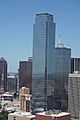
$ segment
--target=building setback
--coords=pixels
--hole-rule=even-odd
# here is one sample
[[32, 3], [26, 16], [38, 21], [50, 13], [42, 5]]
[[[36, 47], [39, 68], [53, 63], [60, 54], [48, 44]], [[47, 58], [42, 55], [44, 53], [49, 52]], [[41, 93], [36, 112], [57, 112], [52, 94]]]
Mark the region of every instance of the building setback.
[[72, 73], [74, 74], [69, 74], [68, 88], [68, 110], [71, 114], [72, 118], [75, 120], [80, 120], [80, 74], [77, 72]]
[[53, 103], [54, 81], [54, 56], [55, 52], [54, 54], [55, 48], [55, 23], [53, 21], [53, 15], [52, 15], [48, 13], [42, 13], [40, 14], [36, 14], [36, 18], [35, 23], [33, 27], [33, 59], [32, 64], [33, 62], [32, 73], [32, 99], [34, 112], [35, 111], [49, 109], [53, 109]]
[[71, 73], [73, 73], [75, 71], [80, 71], [80, 58], [71, 58]]
[[54, 94], [55, 98], [54, 96], [55, 104], [55, 109], [59, 109], [63, 111], [67, 111], [67, 110], [68, 104], [67, 106], [68, 102], [67, 104], [68, 100], [68, 94], [67, 96], [68, 92], [68, 76], [70, 72], [70, 70], [71, 66], [70, 68], [71, 62], [71, 49], [66, 47], [65, 47], [63, 43], [60, 43], [56, 46], [55, 51], [55, 91], [54, 89], [55, 93], [54, 91], [55, 95]]
[[19, 64], [19, 88], [24, 87], [30, 88], [30, 92], [31, 91], [32, 83], [32, 59], [30, 58], [29, 57], [28, 61], [20, 61]]
[[0, 60], [0, 92], [4, 92], [7, 91], [7, 61], [2, 57]]

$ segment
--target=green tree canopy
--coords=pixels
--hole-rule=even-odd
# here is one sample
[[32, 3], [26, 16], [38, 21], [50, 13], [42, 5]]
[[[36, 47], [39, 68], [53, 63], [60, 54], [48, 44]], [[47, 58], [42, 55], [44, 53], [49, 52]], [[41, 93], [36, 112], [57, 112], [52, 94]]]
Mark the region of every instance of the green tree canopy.
[[0, 113], [0, 120], [8, 120], [8, 113], [9, 115], [8, 111], [2, 110]]

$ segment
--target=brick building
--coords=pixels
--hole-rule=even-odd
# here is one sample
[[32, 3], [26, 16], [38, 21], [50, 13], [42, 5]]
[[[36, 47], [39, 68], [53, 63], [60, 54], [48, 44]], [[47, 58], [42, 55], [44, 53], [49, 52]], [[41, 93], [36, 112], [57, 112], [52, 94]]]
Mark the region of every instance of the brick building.
[[28, 61], [20, 61], [19, 64], [19, 88], [24, 87], [30, 88], [30, 92], [31, 91], [32, 85], [32, 59], [30, 58], [29, 57]]
[[36, 120], [71, 120], [71, 116], [70, 113], [63, 112], [54, 114], [47, 114], [43, 112], [44, 113], [37, 113], [35, 119]]

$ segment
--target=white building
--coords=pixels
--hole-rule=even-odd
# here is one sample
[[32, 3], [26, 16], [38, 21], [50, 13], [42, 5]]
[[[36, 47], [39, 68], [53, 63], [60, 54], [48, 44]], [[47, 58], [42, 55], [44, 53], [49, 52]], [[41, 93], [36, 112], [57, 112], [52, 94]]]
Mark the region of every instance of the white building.
[[25, 112], [19, 111], [20, 112], [10, 113], [8, 116], [8, 120], [35, 120], [35, 115], [33, 115], [29, 112]]

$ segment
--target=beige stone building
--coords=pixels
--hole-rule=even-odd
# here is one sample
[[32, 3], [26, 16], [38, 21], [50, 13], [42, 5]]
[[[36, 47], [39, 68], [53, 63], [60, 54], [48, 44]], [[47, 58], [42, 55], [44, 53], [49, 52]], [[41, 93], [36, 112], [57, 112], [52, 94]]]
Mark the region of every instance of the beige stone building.
[[29, 112], [21, 112], [23, 111], [19, 112], [11, 113], [8, 115], [8, 120], [35, 120], [35, 115], [33, 115]]
[[22, 87], [20, 90], [20, 94], [30, 94], [30, 89], [25, 87]]
[[27, 112], [30, 112], [31, 108], [31, 100], [30, 89], [25, 87], [22, 87], [20, 90], [20, 110]]
[[21, 94], [21, 103], [20, 104], [21, 108], [19, 108], [23, 111], [30, 112], [31, 108], [31, 95], [26, 94], [28, 95], [23, 94], [22, 96]]

